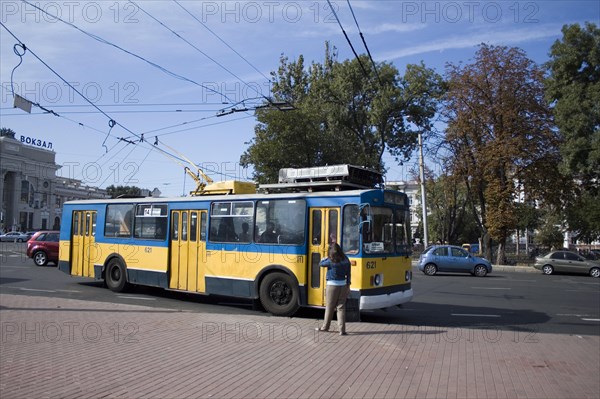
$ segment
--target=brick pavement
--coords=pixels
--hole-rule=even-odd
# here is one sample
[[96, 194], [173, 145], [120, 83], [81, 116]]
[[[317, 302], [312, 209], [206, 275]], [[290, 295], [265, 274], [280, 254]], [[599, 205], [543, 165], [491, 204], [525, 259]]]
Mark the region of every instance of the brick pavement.
[[598, 398], [600, 394], [600, 337], [526, 333], [494, 330], [407, 326], [369, 323], [349, 323], [347, 337], [313, 331], [320, 321], [303, 318], [279, 318], [263, 314], [216, 314], [184, 312], [140, 306], [101, 303], [67, 299], [1, 294], [0, 299], [0, 319], [2, 330], [0, 353], [0, 398], [69, 398], [92, 397], [117, 398], [509, 398]]

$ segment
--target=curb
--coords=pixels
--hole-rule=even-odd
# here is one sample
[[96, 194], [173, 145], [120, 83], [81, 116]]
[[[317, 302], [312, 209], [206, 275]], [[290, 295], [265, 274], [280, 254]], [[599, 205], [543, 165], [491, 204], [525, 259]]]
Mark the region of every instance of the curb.
[[[536, 269], [532, 266], [520, 266], [500, 265], [492, 265], [492, 273], [499, 271], [504, 272], [527, 273], [541, 273], [541, 271]], [[413, 268], [417, 268], [418, 262], [414, 261], [413, 260], [412, 265]]]

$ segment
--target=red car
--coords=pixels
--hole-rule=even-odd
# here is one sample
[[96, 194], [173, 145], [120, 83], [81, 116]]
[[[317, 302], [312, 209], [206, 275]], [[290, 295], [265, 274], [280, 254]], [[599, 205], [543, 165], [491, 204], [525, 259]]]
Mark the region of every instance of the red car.
[[49, 262], [57, 263], [59, 254], [59, 231], [37, 231], [27, 243], [27, 256], [33, 259], [34, 263], [38, 266], [44, 266]]

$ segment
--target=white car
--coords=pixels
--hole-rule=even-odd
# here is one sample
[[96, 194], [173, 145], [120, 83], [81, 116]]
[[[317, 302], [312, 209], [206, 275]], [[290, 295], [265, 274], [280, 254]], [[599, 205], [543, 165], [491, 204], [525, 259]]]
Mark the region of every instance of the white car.
[[5, 234], [0, 235], [0, 242], [26, 242], [29, 240], [30, 236], [24, 233], [18, 232], [12, 231], [14, 232], [9, 232]]

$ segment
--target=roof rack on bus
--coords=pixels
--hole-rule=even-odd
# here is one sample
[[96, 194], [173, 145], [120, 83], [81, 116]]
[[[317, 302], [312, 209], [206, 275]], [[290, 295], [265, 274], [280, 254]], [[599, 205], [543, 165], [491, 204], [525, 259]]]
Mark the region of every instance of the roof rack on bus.
[[263, 184], [259, 185], [259, 190], [266, 193], [273, 192], [334, 191], [375, 188], [383, 184], [383, 178], [382, 174], [376, 171], [362, 167], [347, 164], [318, 167], [300, 168], [286, 168], [280, 169], [278, 183], [274, 184]]
[[119, 199], [133, 199], [144, 198], [146, 197], [142, 195], [126, 194], [121, 194], [114, 198]]
[[238, 181], [230, 180], [232, 181], [212, 182], [209, 184], [203, 185], [205, 186], [190, 193], [192, 196], [203, 195], [217, 195], [240, 194], [252, 194], [256, 193], [256, 189], [255, 184], [251, 182], [246, 182]]

